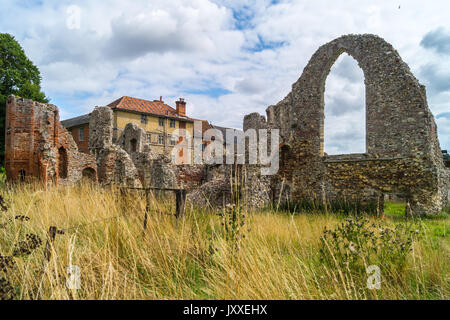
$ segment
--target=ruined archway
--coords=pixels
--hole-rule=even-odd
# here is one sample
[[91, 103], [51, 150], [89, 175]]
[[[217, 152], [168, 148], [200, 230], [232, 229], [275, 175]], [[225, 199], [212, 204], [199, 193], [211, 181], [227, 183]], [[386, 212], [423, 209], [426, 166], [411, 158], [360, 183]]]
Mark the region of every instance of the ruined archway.
[[134, 139], [130, 139], [130, 153], [136, 152], [137, 150], [137, 139], [133, 138]]
[[88, 167], [82, 170], [82, 178], [86, 180], [93, 181], [93, 182], [97, 181], [97, 176], [96, 172], [93, 168], [89, 167]]
[[324, 102], [324, 154], [330, 155], [366, 153], [366, 113], [365, 92], [364, 75], [361, 69], [353, 58], [345, 53], [342, 53], [338, 58], [331, 68], [330, 72], [326, 79], [325, 85]]
[[[292, 116], [289, 122], [295, 129], [297, 140], [305, 138], [312, 142], [310, 152], [319, 156], [323, 156], [324, 96], [325, 82], [332, 66], [340, 55], [345, 52], [357, 61], [364, 74], [366, 89], [366, 107], [367, 153], [397, 156], [408, 154], [417, 147], [423, 148], [421, 130], [429, 130], [427, 121], [407, 121], [407, 114], [423, 114], [421, 120], [432, 116], [427, 106], [424, 88], [411, 73], [408, 66], [404, 63], [395, 49], [383, 39], [373, 35], [348, 35], [337, 39], [320, 47], [311, 58], [298, 82], [293, 85], [293, 92], [288, 96], [290, 100]], [[404, 131], [409, 130], [411, 136], [405, 137]], [[392, 126], [385, 120], [393, 121]]]
[[[279, 171], [284, 174], [272, 180], [281, 184], [282, 179], [287, 179], [292, 186], [290, 198], [297, 201], [307, 200], [330, 201], [345, 199], [345, 201], [378, 201], [380, 195], [395, 192], [410, 195], [412, 212], [417, 215], [438, 213], [446, 201], [448, 173], [444, 168], [434, 118], [427, 104], [425, 87], [421, 85], [393, 47], [380, 37], [373, 35], [346, 35], [321, 46], [314, 54], [304, 69], [300, 78], [292, 87], [292, 92], [278, 104], [267, 109], [268, 122], [253, 114], [244, 118], [244, 128], [266, 127], [280, 130], [281, 138], [291, 146], [290, 157]], [[366, 153], [346, 155], [326, 156], [323, 149], [324, 117], [324, 96], [325, 82], [332, 66], [340, 55], [345, 52], [354, 58], [364, 73], [366, 92]]]
[[66, 149], [64, 147], [60, 147], [58, 150], [58, 170], [59, 178], [64, 179], [66, 179], [68, 175], [68, 158]]

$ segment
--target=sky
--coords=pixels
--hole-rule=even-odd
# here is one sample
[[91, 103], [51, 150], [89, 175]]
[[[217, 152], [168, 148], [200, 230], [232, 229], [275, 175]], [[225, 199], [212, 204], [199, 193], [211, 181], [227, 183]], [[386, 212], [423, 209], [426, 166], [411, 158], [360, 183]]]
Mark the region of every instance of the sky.
[[[282, 1], [148, 0], [107, 0], [103, 1], [83, 0], [0, 0], [0, 31], [12, 34], [23, 47], [27, 55], [40, 69], [42, 77], [42, 88], [53, 104], [60, 108], [62, 119], [88, 113], [96, 106], [105, 105], [124, 95], [153, 100], [162, 97], [165, 102], [173, 107], [180, 96], [186, 99], [188, 116], [205, 119], [216, 125], [241, 128], [244, 115], [254, 112], [265, 114], [266, 107], [276, 104], [288, 94], [312, 55], [320, 46], [344, 34], [376, 34], [393, 45], [419, 81], [427, 87], [428, 103], [436, 119], [442, 149], [450, 149], [450, 2], [446, 0], [421, 1], [411, 0], [313, 0]], [[325, 151], [330, 154], [365, 152], [365, 96], [364, 77], [355, 60], [344, 53], [335, 63], [326, 82], [325, 101]]]

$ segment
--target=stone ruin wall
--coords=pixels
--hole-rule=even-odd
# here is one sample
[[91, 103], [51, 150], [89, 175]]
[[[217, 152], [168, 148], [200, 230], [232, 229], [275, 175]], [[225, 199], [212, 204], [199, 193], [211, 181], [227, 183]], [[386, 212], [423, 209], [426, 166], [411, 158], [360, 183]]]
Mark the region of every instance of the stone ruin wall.
[[154, 154], [151, 150], [150, 146], [146, 141], [146, 134], [144, 130], [135, 124], [129, 123], [118, 138], [117, 143], [113, 143], [113, 111], [108, 107], [96, 107], [90, 117], [89, 151], [97, 157], [98, 175], [99, 182], [105, 185], [120, 185], [130, 187], [178, 188], [174, 170], [167, 157]]
[[[319, 48], [306, 66], [300, 79], [293, 85], [292, 92], [278, 104], [267, 109], [267, 118], [256, 113], [244, 117], [244, 129], [280, 129], [280, 172], [270, 177], [260, 175], [260, 166], [247, 165], [241, 168], [246, 181], [242, 190], [247, 206], [262, 207], [270, 202], [285, 201], [317, 200], [324, 203], [336, 200], [357, 201], [382, 201], [384, 194], [402, 194], [409, 200], [414, 214], [436, 214], [449, 199], [449, 170], [444, 167], [434, 119], [427, 104], [425, 87], [420, 84], [392, 46], [379, 37], [371, 35], [346, 35]], [[113, 143], [113, 111], [108, 107], [96, 107], [90, 118], [89, 154], [79, 153], [70, 133], [60, 125], [58, 107], [12, 96], [7, 101], [6, 147], [5, 160], [8, 180], [18, 180], [21, 170], [28, 176], [63, 184], [72, 184], [80, 180], [85, 174], [105, 185], [119, 185], [133, 187], [184, 188], [188, 190], [188, 199], [198, 205], [219, 206], [230, 199], [230, 179], [234, 168], [224, 165], [173, 166], [167, 157], [154, 154], [146, 141], [145, 131], [135, 124], [128, 124], [116, 143]], [[366, 109], [367, 151], [363, 154], [338, 155], [328, 156], [323, 152], [324, 122], [324, 97], [325, 81], [332, 65], [342, 52], [346, 52], [358, 62], [365, 75], [366, 93]], [[61, 174], [60, 148], [65, 149], [67, 174]]]
[[[415, 215], [438, 213], [448, 200], [449, 171], [444, 168], [434, 117], [428, 107], [425, 88], [412, 74], [409, 68], [392, 46], [382, 39], [373, 35], [346, 35], [320, 47], [306, 66], [299, 80], [293, 85], [291, 93], [278, 104], [267, 109], [267, 119], [257, 114], [250, 114], [244, 118], [244, 128], [259, 128], [280, 129], [282, 142], [280, 146], [280, 173], [272, 179], [273, 193], [275, 197], [279, 194], [293, 201], [309, 200], [313, 199], [323, 202], [346, 199], [346, 200], [367, 202], [373, 200], [381, 202], [384, 194], [397, 193], [405, 194]], [[366, 153], [335, 156], [327, 156], [324, 152], [324, 98], [325, 82], [332, 66], [338, 57], [345, 52], [356, 60], [364, 73], [366, 89]]]
[[[106, 186], [113, 185], [132, 187], [153, 187], [165, 189], [173, 189], [182, 188], [192, 192], [209, 180], [223, 179], [223, 174], [211, 174], [216, 171], [212, 166], [208, 167], [203, 165], [186, 165], [174, 166], [168, 157], [153, 153], [150, 146], [147, 142], [145, 131], [135, 124], [129, 123], [114, 144], [113, 139], [113, 113], [110, 107], [96, 107], [90, 117], [89, 154], [79, 152], [71, 134], [59, 123], [59, 110], [55, 105], [40, 103], [27, 99], [11, 96], [7, 101], [6, 150], [5, 163], [8, 181], [15, 181], [21, 180], [20, 172], [25, 174], [24, 180], [37, 179], [46, 183], [69, 185], [76, 183], [84, 176], [94, 180]], [[65, 151], [63, 160], [59, 151], [62, 147]]]
[[39, 103], [34, 101], [9, 95], [6, 106], [6, 117], [5, 166], [8, 180], [13, 181], [22, 179], [27, 180], [36, 178], [45, 183], [52, 182], [63, 184], [72, 184], [81, 179], [83, 175], [95, 180], [96, 172], [96, 162], [94, 157], [80, 152], [70, 133], [59, 123], [59, 109], [55, 105]]

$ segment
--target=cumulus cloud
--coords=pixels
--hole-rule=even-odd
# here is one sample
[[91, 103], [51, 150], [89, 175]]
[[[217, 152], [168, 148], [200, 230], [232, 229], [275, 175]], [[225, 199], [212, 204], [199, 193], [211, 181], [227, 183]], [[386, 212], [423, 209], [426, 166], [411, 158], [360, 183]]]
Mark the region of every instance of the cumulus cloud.
[[445, 112], [447, 113], [442, 113], [437, 115], [436, 118], [439, 119], [443, 118], [448, 119], [450, 120], [450, 112]]
[[450, 55], [450, 30], [447, 30], [442, 27], [438, 28], [438, 29], [431, 31], [425, 35], [420, 43], [421, 46], [428, 49], [432, 49], [439, 53], [443, 54]]
[[[445, 114], [449, 109], [449, 77], [448, 30], [439, 27], [448, 25], [449, 1], [400, 0], [394, 3], [390, 0], [373, 1], [365, 0], [332, 1], [214, 0], [162, 0], [125, 2], [120, 0], [99, 1], [79, 0], [52, 0], [25, 5], [20, 1], [2, 0], [0, 15], [0, 31], [12, 33], [24, 47], [27, 54], [41, 69], [43, 89], [61, 109], [63, 117], [75, 116], [90, 111], [94, 106], [106, 104], [123, 95], [154, 99], [162, 95], [164, 100], [171, 105], [180, 97], [186, 97], [189, 116], [209, 120], [218, 125], [241, 128], [243, 116], [251, 112], [265, 113], [266, 106], [275, 104], [287, 95], [313, 53], [321, 45], [343, 34], [354, 33], [375, 33], [391, 42], [419, 79], [427, 85], [430, 108], [436, 114]], [[364, 147], [364, 77], [356, 62], [344, 55], [336, 63], [327, 81], [326, 96], [326, 145], [331, 153], [361, 152]], [[450, 150], [448, 117], [440, 116], [437, 122], [442, 146]], [[77, 5], [81, 11], [80, 28], [71, 29], [67, 27], [69, 5]]]
[[430, 88], [433, 93], [441, 93], [450, 90], [450, 68], [448, 68], [443, 64], [437, 65], [439, 64], [431, 63], [433, 64], [428, 64], [421, 67], [420, 74], [423, 78], [428, 84], [428, 88]]
[[245, 94], [256, 94], [260, 92], [265, 89], [265, 84], [261, 79], [257, 78], [246, 78], [236, 82], [235, 89], [239, 92]]

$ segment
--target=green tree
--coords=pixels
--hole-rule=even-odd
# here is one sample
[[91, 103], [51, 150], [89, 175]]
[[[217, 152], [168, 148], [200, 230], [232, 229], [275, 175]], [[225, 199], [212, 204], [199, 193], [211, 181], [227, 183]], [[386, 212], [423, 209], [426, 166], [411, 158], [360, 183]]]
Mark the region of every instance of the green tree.
[[39, 69], [28, 59], [19, 43], [10, 34], [4, 33], [0, 33], [0, 157], [1, 165], [4, 164], [5, 136], [5, 121], [6, 101], [8, 96], [12, 94], [40, 102], [48, 103], [48, 99], [42, 91], [40, 86], [41, 78]]

